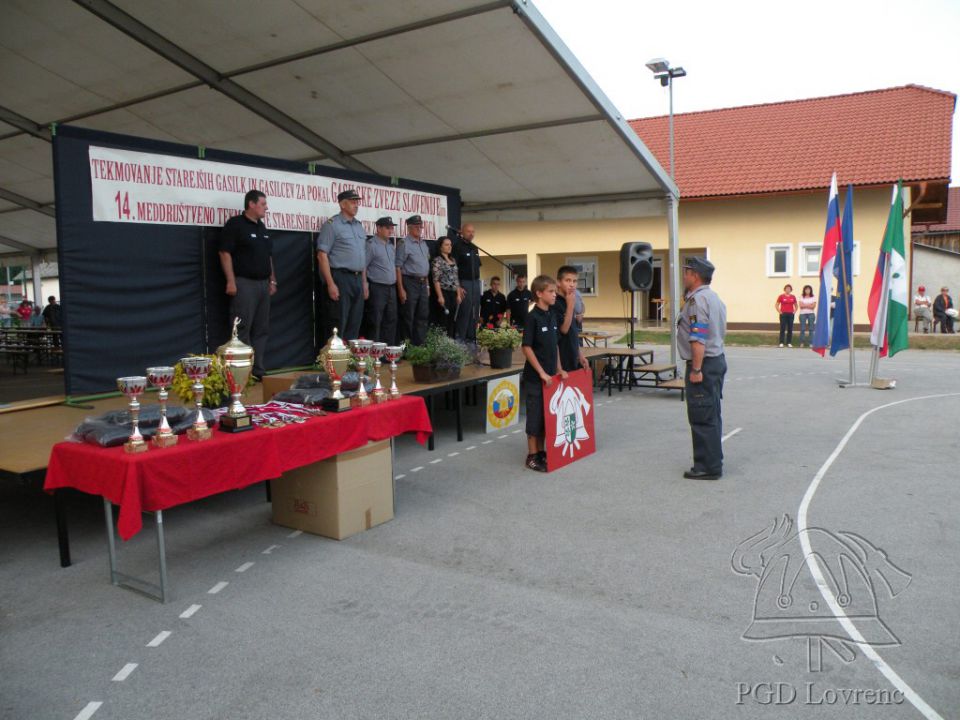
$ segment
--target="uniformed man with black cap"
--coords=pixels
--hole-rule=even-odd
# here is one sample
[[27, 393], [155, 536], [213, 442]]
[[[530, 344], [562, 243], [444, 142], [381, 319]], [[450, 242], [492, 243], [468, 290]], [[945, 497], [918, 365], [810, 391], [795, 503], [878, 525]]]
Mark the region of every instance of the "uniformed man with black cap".
[[361, 222], [356, 217], [361, 196], [351, 188], [338, 194], [340, 213], [331, 217], [321, 228], [317, 242], [317, 254], [320, 271], [326, 286], [328, 331], [337, 326], [341, 338], [346, 340], [359, 338], [365, 300], [368, 293], [366, 277], [366, 233]]
[[678, 317], [678, 352], [685, 363], [685, 389], [688, 418], [691, 428], [694, 464], [683, 476], [690, 479], [715, 480], [722, 476], [722, 437], [721, 398], [726, 367], [723, 342], [726, 329], [726, 307], [710, 286], [715, 267], [707, 259], [691, 256], [683, 266], [683, 283], [685, 295]]
[[375, 235], [367, 240], [366, 249], [366, 276], [369, 294], [366, 306], [367, 316], [367, 337], [375, 341], [385, 342], [389, 345], [395, 344], [397, 332], [397, 304], [396, 249], [391, 237], [396, 226], [391, 217], [381, 217], [376, 222]]
[[402, 242], [397, 248], [395, 265], [403, 333], [415, 345], [422, 345], [426, 337], [429, 319], [429, 297], [430, 249], [426, 242], [421, 239], [423, 227], [422, 216], [414, 215], [406, 220], [407, 233]]

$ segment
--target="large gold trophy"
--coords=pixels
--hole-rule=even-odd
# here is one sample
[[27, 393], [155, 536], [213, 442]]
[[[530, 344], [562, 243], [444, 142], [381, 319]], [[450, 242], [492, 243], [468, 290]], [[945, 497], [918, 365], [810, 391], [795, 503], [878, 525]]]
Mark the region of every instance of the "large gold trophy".
[[227, 412], [220, 419], [219, 427], [221, 431], [235, 433], [254, 429], [251, 419], [240, 399], [250, 377], [253, 367], [254, 349], [238, 339], [238, 327], [241, 320], [238, 316], [234, 321], [231, 339], [217, 349], [223, 375], [231, 396], [231, 402]]
[[323, 359], [323, 366], [331, 381], [332, 394], [321, 402], [321, 406], [325, 411], [339, 412], [351, 409], [351, 399], [343, 395], [341, 391], [341, 378], [348, 371], [352, 353], [339, 336], [337, 328], [334, 328], [332, 336], [320, 354]]

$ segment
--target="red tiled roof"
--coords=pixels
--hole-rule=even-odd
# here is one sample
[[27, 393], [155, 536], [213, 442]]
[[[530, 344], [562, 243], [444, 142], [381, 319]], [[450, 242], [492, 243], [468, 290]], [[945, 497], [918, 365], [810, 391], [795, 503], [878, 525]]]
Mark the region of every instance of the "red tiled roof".
[[950, 187], [948, 191], [946, 217], [944, 223], [932, 224], [913, 224], [913, 234], [919, 234], [942, 233], [960, 233], [960, 187]]
[[[915, 85], [901, 87], [835, 96], [674, 115], [676, 178], [682, 198], [690, 198], [794, 191], [829, 187], [831, 174], [836, 170], [839, 184], [875, 185], [897, 181], [950, 180], [952, 118], [957, 95]], [[631, 120], [629, 124], [667, 170], [669, 166], [667, 116]]]

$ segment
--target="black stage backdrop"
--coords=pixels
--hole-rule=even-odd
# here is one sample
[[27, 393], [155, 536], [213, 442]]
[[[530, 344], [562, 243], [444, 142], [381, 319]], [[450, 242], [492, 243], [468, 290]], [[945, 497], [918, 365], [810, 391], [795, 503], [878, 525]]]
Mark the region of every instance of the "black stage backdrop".
[[[228, 299], [217, 253], [218, 228], [210, 227], [93, 222], [88, 146], [92, 145], [195, 158], [308, 174], [307, 164], [165, 142], [62, 126], [57, 128], [53, 146], [59, 269], [64, 338], [65, 394], [71, 396], [115, 390], [116, 377], [143, 374], [149, 365], [172, 364], [189, 353], [212, 352], [229, 337]], [[278, 290], [271, 300], [270, 331], [266, 362], [267, 370], [312, 363], [324, 339], [317, 330], [315, 303], [318, 287], [313, 233], [271, 230]], [[448, 221], [455, 227], [460, 225], [460, 194], [456, 189], [317, 166], [318, 175], [447, 195]]]

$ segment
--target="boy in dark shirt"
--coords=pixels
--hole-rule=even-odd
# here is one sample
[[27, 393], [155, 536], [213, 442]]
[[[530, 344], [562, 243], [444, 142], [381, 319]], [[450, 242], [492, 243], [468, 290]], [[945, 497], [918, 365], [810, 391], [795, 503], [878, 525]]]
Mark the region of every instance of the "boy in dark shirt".
[[548, 276], [541, 275], [534, 279], [531, 289], [537, 303], [528, 315], [523, 333], [522, 350], [526, 360], [522, 374], [525, 391], [526, 431], [528, 438], [528, 453], [525, 463], [525, 468], [546, 473], [546, 454], [544, 449], [545, 429], [543, 387], [552, 385], [554, 375], [559, 371], [564, 379], [568, 374], [560, 368], [559, 362], [557, 318], [552, 308], [556, 300], [556, 282]]
[[507, 295], [507, 301], [511, 324], [515, 327], [522, 330], [525, 326], [526, 319], [529, 312], [530, 303], [533, 302], [534, 298], [531, 292], [527, 287], [527, 279], [525, 275], [518, 275], [516, 278], [516, 288]]
[[571, 266], [562, 266], [557, 272], [557, 298], [553, 310], [557, 317], [557, 323], [559, 327], [559, 348], [561, 367], [564, 371], [573, 371], [582, 368], [589, 369], [589, 364], [582, 352], [579, 341], [577, 325], [575, 321], [575, 297], [578, 273], [577, 269]]
[[507, 302], [506, 298], [500, 291], [500, 277], [491, 277], [490, 288], [482, 294], [480, 305], [481, 324], [484, 326], [494, 325], [496, 328], [507, 311]]

